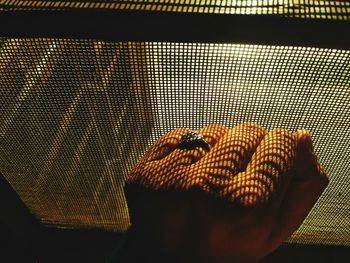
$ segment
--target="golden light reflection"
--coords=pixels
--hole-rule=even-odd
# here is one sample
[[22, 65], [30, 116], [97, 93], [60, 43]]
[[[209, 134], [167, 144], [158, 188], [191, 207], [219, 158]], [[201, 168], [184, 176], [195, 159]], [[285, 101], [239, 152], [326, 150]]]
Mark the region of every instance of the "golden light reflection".
[[[293, 240], [297, 242], [311, 241], [307, 237], [311, 235], [328, 242], [348, 244], [350, 239], [343, 233], [350, 229], [349, 222], [341, 211], [348, 209], [350, 202], [345, 190], [348, 185], [349, 163], [349, 105], [350, 91], [349, 87], [350, 51], [315, 48], [226, 44], [174, 43], [118, 43], [88, 40], [38, 39], [10, 39], [2, 42], [0, 57], [1, 110], [0, 169], [27, 205], [45, 224], [65, 226], [98, 227], [115, 230], [124, 230], [129, 223], [122, 187], [126, 176], [147, 147], [163, 134], [181, 126], [181, 132], [191, 129], [199, 130], [209, 124], [218, 123], [233, 127], [240, 123], [250, 121], [258, 123], [268, 129], [279, 127], [293, 131], [302, 128], [311, 130], [315, 139], [315, 150], [332, 176], [331, 184]], [[214, 176], [230, 177], [232, 167], [240, 167], [244, 152], [253, 142], [243, 135], [237, 145], [226, 145], [198, 170], [211, 176], [207, 180], [197, 173], [187, 181], [178, 177], [151, 179], [161, 186], [176, 185], [183, 188], [201, 184], [205, 191], [222, 192], [225, 197], [233, 193], [226, 181]], [[277, 149], [275, 155], [259, 155], [254, 169], [266, 172], [269, 176], [258, 173], [247, 174], [236, 182], [237, 195], [244, 203], [251, 204], [261, 197], [275, 191], [279, 168], [263, 162], [274, 163], [284, 169], [283, 156], [291, 152], [289, 147]], [[180, 154], [172, 159], [173, 168], [180, 165], [179, 174], [191, 163], [207, 156], [206, 150], [192, 150], [193, 156]], [[157, 153], [148, 155], [155, 161], [164, 159], [179, 138], [175, 133]], [[206, 139], [210, 145], [215, 144], [218, 135], [226, 132], [225, 128], [206, 133]], [[335, 233], [333, 237], [325, 236], [330, 228]], [[242, 184], [245, 178], [250, 178], [250, 184]], [[326, 214], [334, 216], [334, 220], [327, 220]], [[157, 168], [149, 164], [149, 171]], [[337, 235], [344, 239], [336, 239]]]
[[117, 1], [89, 1], [73, 1], [75, 2], [58, 0], [44, 1], [18, 0], [3, 0], [2, 2], [11, 9], [20, 10], [45, 8], [51, 10], [55, 10], [71, 8], [88, 9], [108, 9], [131, 10], [159, 11], [168, 12], [199, 13], [229, 14], [252, 15], [278, 15], [290, 17], [321, 19], [349, 20], [350, 6], [350, 2], [346, 1], [339, 1], [333, 0], [329, 1], [321, 0], [228, 0], [224, 1], [220, 0], [209, 0], [205, 1], [189, 0], [139, 0]]

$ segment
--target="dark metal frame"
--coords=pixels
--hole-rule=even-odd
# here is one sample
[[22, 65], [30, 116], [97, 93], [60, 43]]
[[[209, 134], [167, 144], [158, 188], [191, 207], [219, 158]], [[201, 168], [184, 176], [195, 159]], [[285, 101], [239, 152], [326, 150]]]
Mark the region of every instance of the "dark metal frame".
[[36, 37], [94, 39], [121, 41], [150, 41], [210, 43], [229, 43], [298, 46], [346, 49], [350, 49], [350, 21], [317, 19], [291, 18], [271, 15], [233, 15], [163, 12], [119, 10], [77, 10], [71, 9], [64, 11], [2, 11], [0, 18], [0, 36], [9, 37], [18, 37], [31, 38]]

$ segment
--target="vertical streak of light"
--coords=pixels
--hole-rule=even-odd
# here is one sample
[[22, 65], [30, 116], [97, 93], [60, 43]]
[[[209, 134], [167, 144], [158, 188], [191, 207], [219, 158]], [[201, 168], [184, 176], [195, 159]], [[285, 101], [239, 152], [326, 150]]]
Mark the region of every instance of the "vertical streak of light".
[[104, 165], [103, 172], [102, 174], [99, 178], [99, 182], [94, 193], [94, 197], [95, 203], [96, 206], [99, 211], [99, 214], [102, 222], [105, 223], [105, 221], [103, 217], [103, 214], [100, 208], [99, 195], [100, 192], [104, 182], [104, 178], [109, 174], [108, 179], [110, 179], [111, 185], [114, 193], [118, 192], [118, 188], [115, 181], [112, 177], [111, 175], [113, 174], [108, 163], [109, 162], [108, 157], [105, 150], [103, 141], [101, 133], [98, 126], [95, 109], [97, 108], [96, 102], [94, 100], [93, 102], [95, 104], [93, 107], [89, 107], [89, 109], [91, 116], [91, 120], [94, 126], [95, 130], [97, 134], [98, 142], [98, 146], [101, 152], [101, 157], [103, 161]]
[[73, 182], [73, 180], [76, 175], [84, 153], [86, 150], [87, 143], [90, 138], [91, 137], [94, 126], [93, 120], [90, 120], [90, 123], [89, 123], [80, 139], [78, 144], [74, 152], [71, 162], [67, 171], [67, 180], [62, 191], [64, 193], [66, 193], [68, 189], [69, 189]]
[[34, 69], [27, 72], [25, 76], [25, 83], [19, 95], [17, 96], [16, 101], [11, 109], [3, 117], [0, 121], [0, 137], [5, 136], [10, 126], [14, 120], [16, 116], [18, 111], [22, 105], [36, 88], [39, 89], [38, 86], [41, 82], [43, 78], [47, 77], [50, 73], [52, 69], [52, 67], [46, 65], [52, 57], [55, 51], [57, 51], [57, 46], [55, 42], [49, 45], [44, 55], [38, 64], [34, 66]]
[[[107, 103], [107, 107], [108, 111], [107, 115], [110, 120], [110, 123], [113, 124], [118, 122], [116, 115], [113, 110], [112, 102], [110, 97], [109, 90], [111, 77], [117, 64], [118, 54], [114, 54], [110, 63], [106, 68], [103, 67], [101, 59], [101, 54], [103, 47], [103, 43], [99, 41], [94, 44], [96, 56], [96, 61], [97, 69], [101, 79], [101, 83], [96, 85], [100, 85], [97, 90], [97, 91], [102, 93]], [[95, 126], [98, 137], [99, 142], [98, 144], [100, 149], [103, 154], [104, 165], [102, 174], [99, 178], [98, 184], [95, 190], [94, 197], [95, 203], [98, 208], [101, 219], [104, 222], [103, 214], [100, 208], [99, 201], [100, 196], [99, 195], [102, 189], [104, 181], [104, 179], [108, 174], [108, 179], [110, 180], [112, 189], [115, 194], [118, 190], [115, 180], [112, 176], [112, 172], [109, 165], [109, 157], [105, 155], [106, 150], [103, 141], [96, 119], [96, 115], [95, 111], [91, 111], [90, 107], [90, 112], [94, 121]], [[118, 150], [121, 155], [120, 149], [117, 147], [118, 143], [118, 134], [116, 130], [112, 127], [113, 137], [113, 145], [114, 147], [113, 154], [114, 156], [114, 150]], [[96, 101], [93, 99], [94, 106], [93, 109], [97, 109]], [[125, 108], [124, 106], [121, 113], [124, 114]]]
[[[110, 119], [111, 123], [118, 123], [117, 118], [112, 117], [117, 115], [113, 112], [113, 108], [108, 89], [109, 89], [110, 85], [110, 79], [112, 75], [114, 67], [117, 65], [117, 61], [118, 57], [115, 53], [110, 63], [106, 69], [103, 68], [101, 60], [101, 56], [102, 42], [98, 41], [95, 45], [95, 49], [97, 62], [97, 68], [98, 72], [101, 77], [101, 86], [99, 90], [103, 92], [101, 93], [104, 95], [107, 102], [108, 112], [109, 112], [108, 116]], [[114, 141], [114, 145], [117, 145], [118, 135], [117, 137], [118, 132], [114, 129], [113, 128]], [[124, 113], [124, 110], [121, 112]], [[116, 149], [118, 149], [117, 146]]]
[[72, 122], [82, 96], [84, 95], [84, 87], [81, 87], [67, 108], [62, 119], [59, 124], [58, 130], [56, 132], [48, 154], [48, 157], [44, 164], [42, 169], [38, 178], [38, 187], [42, 184], [46, 176], [50, 170], [62, 144], [65, 136], [69, 127]]

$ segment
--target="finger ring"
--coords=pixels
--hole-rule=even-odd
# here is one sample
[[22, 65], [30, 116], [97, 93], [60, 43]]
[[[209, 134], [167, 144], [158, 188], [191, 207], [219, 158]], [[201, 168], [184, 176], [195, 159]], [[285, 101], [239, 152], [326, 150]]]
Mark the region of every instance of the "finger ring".
[[183, 149], [190, 150], [195, 148], [198, 147], [204, 148], [207, 152], [208, 151], [210, 150], [210, 146], [205, 140], [202, 135], [201, 135], [194, 131], [189, 131], [188, 133], [182, 136], [180, 142], [178, 146], [179, 149]]

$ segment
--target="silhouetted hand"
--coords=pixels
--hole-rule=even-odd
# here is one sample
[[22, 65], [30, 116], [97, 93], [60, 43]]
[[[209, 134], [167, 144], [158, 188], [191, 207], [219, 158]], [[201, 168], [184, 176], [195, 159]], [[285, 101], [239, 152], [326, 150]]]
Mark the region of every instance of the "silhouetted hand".
[[[274, 250], [298, 228], [328, 184], [328, 178], [314, 155], [311, 137], [307, 131], [301, 130], [293, 133], [283, 129], [277, 129], [267, 132], [259, 125], [251, 123], [244, 123], [231, 129], [221, 125], [211, 125], [192, 133], [186, 128], [177, 129], [161, 137], [149, 150], [133, 169], [126, 183], [126, 189], [137, 185], [155, 194], [156, 198], [143, 207], [152, 207], [151, 211], [159, 211], [153, 225], [149, 222], [149, 227], [158, 228], [161, 247], [169, 254], [185, 262], [256, 262]], [[141, 217], [143, 212], [137, 212], [135, 217]], [[142, 222], [134, 218], [134, 222]]]

